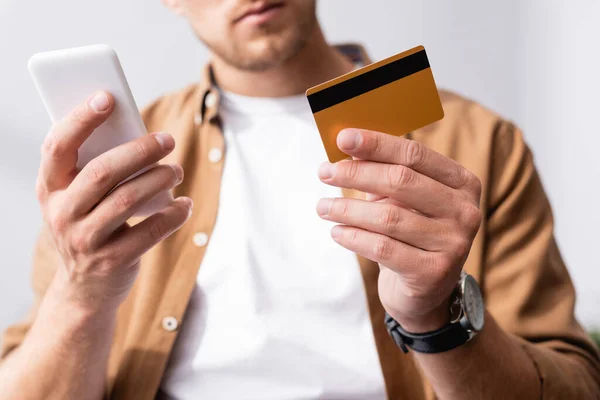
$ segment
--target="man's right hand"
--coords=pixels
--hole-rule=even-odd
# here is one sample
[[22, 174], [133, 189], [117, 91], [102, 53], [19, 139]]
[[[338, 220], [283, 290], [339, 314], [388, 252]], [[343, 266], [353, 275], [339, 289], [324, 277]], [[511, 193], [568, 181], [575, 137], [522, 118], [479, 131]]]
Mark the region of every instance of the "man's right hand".
[[184, 170], [178, 165], [159, 165], [112, 190], [118, 184], [145, 167], [155, 164], [172, 151], [175, 145], [173, 137], [165, 133], [149, 134], [115, 148], [92, 160], [80, 172], [76, 167], [78, 149], [94, 130], [108, 118], [114, 107], [114, 101], [107, 92], [98, 92], [52, 128], [42, 147], [42, 159], [36, 189], [43, 215], [64, 262], [58, 269], [54, 283], [61, 289], [52, 291], [61, 295], [61, 300], [89, 312], [114, 311], [127, 295], [138, 272], [140, 257], [155, 245], [181, 227], [191, 214], [192, 200], [184, 197], [176, 198], [172, 204], [134, 226], [129, 226], [126, 221], [142, 206], [156, 195], [181, 183]]

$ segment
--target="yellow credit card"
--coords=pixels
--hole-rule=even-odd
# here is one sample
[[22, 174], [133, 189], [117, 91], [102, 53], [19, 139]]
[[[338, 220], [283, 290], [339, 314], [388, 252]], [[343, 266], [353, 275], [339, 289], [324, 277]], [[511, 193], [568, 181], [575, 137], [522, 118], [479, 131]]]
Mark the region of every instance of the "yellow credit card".
[[444, 114], [439, 95], [424, 47], [419, 46], [412, 49], [354, 71], [309, 89], [306, 94], [330, 162], [336, 162], [349, 157], [337, 147], [336, 140], [338, 133], [344, 128], [356, 128], [377, 131], [397, 136], [403, 135], [442, 119]]

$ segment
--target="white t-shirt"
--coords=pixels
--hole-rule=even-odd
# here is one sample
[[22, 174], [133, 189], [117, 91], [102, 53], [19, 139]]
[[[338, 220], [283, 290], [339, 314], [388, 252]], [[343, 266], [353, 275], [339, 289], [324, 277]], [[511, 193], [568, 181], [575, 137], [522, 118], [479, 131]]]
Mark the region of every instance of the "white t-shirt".
[[327, 158], [305, 97], [301, 95], [284, 98], [255, 98], [223, 93], [220, 113], [224, 126], [226, 153], [217, 221], [200, 270], [192, 297], [161, 386], [161, 392], [173, 399], [246, 399], [267, 400], [332, 399], [383, 399], [385, 395], [384, 383], [373, 336], [362, 279], [355, 254], [336, 244], [330, 237], [331, 223], [321, 220], [314, 209], [321, 197], [341, 197], [341, 190], [321, 183], [317, 175], [318, 166]]

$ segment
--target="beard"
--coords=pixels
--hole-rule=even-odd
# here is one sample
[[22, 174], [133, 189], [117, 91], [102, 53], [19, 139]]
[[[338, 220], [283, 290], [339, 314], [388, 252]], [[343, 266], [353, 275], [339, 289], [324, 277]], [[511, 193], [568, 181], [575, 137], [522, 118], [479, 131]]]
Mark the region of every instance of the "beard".
[[234, 36], [228, 40], [209, 40], [198, 35], [201, 41], [217, 56], [229, 65], [237, 69], [255, 72], [262, 72], [280, 66], [297, 55], [304, 49], [317, 26], [316, 5], [305, 15], [296, 15], [294, 23], [283, 21], [278, 24], [267, 24], [257, 27], [250, 38], [241, 39]]

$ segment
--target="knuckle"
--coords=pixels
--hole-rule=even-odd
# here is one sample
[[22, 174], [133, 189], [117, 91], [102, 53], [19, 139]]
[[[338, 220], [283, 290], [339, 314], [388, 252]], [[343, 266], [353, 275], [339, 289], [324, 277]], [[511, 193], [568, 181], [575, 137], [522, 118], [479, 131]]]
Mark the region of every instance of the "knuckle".
[[461, 168], [462, 175], [461, 179], [463, 183], [461, 187], [466, 189], [473, 193], [478, 201], [479, 201], [482, 191], [482, 184], [480, 179], [472, 172], [465, 168]]
[[386, 136], [387, 135], [378, 135], [374, 134], [376, 135], [369, 135], [370, 138], [372, 138], [372, 144], [371, 146], [373, 155], [374, 154], [379, 154], [384, 152], [386, 147], [387, 147], [385, 142]]
[[345, 199], [334, 199], [332, 204], [332, 208], [333, 214], [342, 217], [348, 217], [349, 215], [349, 202]]
[[103, 252], [101, 256], [101, 263], [109, 270], [111, 270], [120, 267], [122, 264], [122, 257], [118, 252], [112, 251]]
[[354, 228], [350, 236], [350, 240], [353, 244], [354, 243], [358, 242], [359, 236], [359, 230]]
[[114, 201], [116, 206], [119, 211], [125, 211], [131, 208], [136, 205], [137, 201], [137, 197], [133, 191], [125, 186], [121, 186], [115, 193], [115, 199]]
[[65, 214], [58, 210], [55, 211], [50, 211], [48, 221], [49, 226], [54, 233], [58, 235], [62, 235], [65, 232], [68, 225], [68, 220]]
[[414, 178], [414, 172], [410, 168], [400, 165], [389, 165], [387, 172], [387, 178], [390, 188], [396, 190], [400, 188], [408, 186], [413, 182]]
[[74, 230], [71, 240], [72, 245], [71, 246], [74, 250], [80, 253], [88, 253], [97, 248], [100, 242], [99, 231], [89, 224], [84, 223], [79, 225]]
[[466, 226], [469, 231], [474, 231], [476, 232], [479, 228], [482, 221], [482, 217], [480, 209], [475, 205], [470, 203], [466, 203], [461, 210], [461, 222]]
[[100, 236], [98, 230], [94, 229], [89, 229], [84, 231], [87, 239], [86, 246], [90, 249], [97, 249], [100, 244]]
[[420, 143], [413, 140], [407, 140], [405, 148], [405, 160], [406, 166], [415, 168], [419, 168], [424, 166], [425, 160], [425, 147]]
[[391, 258], [393, 251], [393, 247], [391, 244], [391, 240], [385, 236], [379, 236], [375, 242], [373, 252], [377, 260], [388, 260]]
[[86, 126], [88, 123], [90, 118], [89, 115], [89, 108], [86, 103], [85, 105], [81, 105], [72, 110], [71, 117], [71, 122], [76, 124], [80, 126]]
[[455, 254], [461, 258], [466, 257], [470, 250], [472, 242], [466, 237], [462, 235], [457, 235], [457, 236], [453, 244], [453, 246]]
[[477, 208], [477, 212], [471, 220], [471, 226], [470, 226], [473, 236], [479, 231], [483, 218], [479, 210]]
[[66, 147], [63, 141], [59, 140], [58, 135], [52, 132], [46, 136], [46, 137], [43, 143], [42, 148], [42, 154], [48, 156], [52, 158], [59, 158], [66, 153]]
[[345, 170], [345, 177], [348, 181], [352, 181], [356, 179], [359, 173], [360, 167], [360, 166], [359, 162], [355, 161], [347, 161], [347, 166]]
[[72, 250], [76, 253], [88, 253], [93, 248], [92, 239], [90, 233], [83, 230], [80, 230], [72, 235], [70, 239], [70, 246]]
[[463, 167], [459, 167], [459, 179], [462, 183], [462, 187], [469, 187], [472, 183], [473, 175], [470, 171]]
[[168, 231], [166, 228], [166, 220], [163, 218], [151, 225], [150, 230], [150, 234], [152, 238], [156, 241], [159, 241], [163, 239], [166, 235]]
[[474, 194], [478, 202], [479, 202], [483, 188], [482, 187], [482, 183], [480, 179], [474, 174], [470, 172], [471, 179], [470, 177], [471, 182], [471, 186], [473, 189]]
[[103, 184], [109, 182], [111, 178], [112, 173], [108, 165], [99, 158], [96, 158], [89, 163], [86, 167], [86, 175], [89, 180], [94, 184]]
[[400, 218], [399, 214], [396, 209], [392, 206], [386, 206], [382, 208], [379, 217], [379, 225], [387, 231], [393, 230], [398, 226], [400, 222]]

